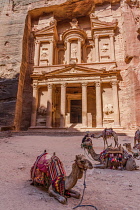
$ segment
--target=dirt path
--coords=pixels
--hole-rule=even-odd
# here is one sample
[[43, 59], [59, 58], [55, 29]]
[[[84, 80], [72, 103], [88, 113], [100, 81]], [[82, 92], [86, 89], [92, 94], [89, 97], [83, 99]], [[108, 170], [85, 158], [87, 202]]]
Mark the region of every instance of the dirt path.
[[[0, 158], [1, 162], [0, 183], [1, 188], [0, 189], [0, 210], [69, 210], [76, 206], [80, 201], [73, 198], [68, 198], [68, 202], [66, 206], [59, 203], [53, 198], [48, 196], [48, 195], [42, 188], [38, 187], [38, 188], [30, 185], [30, 169], [36, 158], [39, 155], [46, 149], [48, 153], [53, 154], [54, 151], [59, 158], [60, 158], [64, 165], [67, 174], [69, 174], [76, 154], [84, 154], [84, 150], [80, 148], [81, 140], [81, 136], [17, 136], [13, 137], [0, 139]], [[87, 171], [86, 183], [87, 187], [85, 193], [83, 204], [91, 204], [96, 206], [100, 210], [140, 210], [140, 170], [130, 172], [128, 171], [124, 171], [105, 169], [93, 169]], [[97, 153], [102, 151], [103, 147], [103, 139], [94, 139], [93, 143]], [[119, 136], [119, 143], [129, 142], [133, 142], [133, 137]], [[80, 179], [75, 187], [75, 189], [82, 193], [83, 187], [83, 179]], [[94, 208], [82, 207], [84, 208], [76, 208], [81, 210], [84, 209], [89, 210]], [[140, 160], [137, 160], [137, 163], [140, 167]], [[96, 161], [90, 161], [94, 163]]]

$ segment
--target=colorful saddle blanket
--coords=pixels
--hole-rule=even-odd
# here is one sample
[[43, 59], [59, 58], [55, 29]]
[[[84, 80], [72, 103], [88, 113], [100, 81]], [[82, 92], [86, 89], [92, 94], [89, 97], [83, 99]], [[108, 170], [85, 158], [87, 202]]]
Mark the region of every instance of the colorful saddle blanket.
[[37, 183], [45, 185], [46, 183], [50, 182], [52, 185], [55, 191], [62, 195], [64, 195], [64, 189], [65, 179], [64, 179], [66, 174], [62, 163], [58, 157], [54, 155], [54, 156], [51, 157], [48, 153], [43, 153], [42, 155], [38, 156], [34, 164], [31, 169], [31, 178], [33, 182], [37, 182]]

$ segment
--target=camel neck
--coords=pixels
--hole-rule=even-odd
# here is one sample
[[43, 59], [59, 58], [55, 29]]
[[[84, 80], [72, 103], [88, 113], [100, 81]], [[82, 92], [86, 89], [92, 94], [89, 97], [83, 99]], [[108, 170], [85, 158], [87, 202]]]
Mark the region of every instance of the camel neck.
[[74, 163], [72, 166], [72, 170], [69, 176], [66, 176], [65, 183], [65, 189], [68, 190], [72, 188], [76, 185], [78, 179], [81, 179], [83, 175], [83, 170], [78, 167], [77, 163]]
[[90, 147], [88, 150], [89, 154], [91, 154], [92, 157], [92, 155], [95, 156], [97, 155], [93, 148], [94, 147]]

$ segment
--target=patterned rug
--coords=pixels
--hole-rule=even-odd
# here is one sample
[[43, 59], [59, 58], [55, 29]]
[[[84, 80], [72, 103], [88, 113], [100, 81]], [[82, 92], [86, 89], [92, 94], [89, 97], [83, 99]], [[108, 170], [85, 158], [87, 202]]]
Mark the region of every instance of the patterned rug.
[[56, 192], [62, 195], [64, 195], [65, 191], [64, 189], [65, 183], [65, 176], [66, 174], [62, 163], [58, 157], [54, 155], [51, 157], [48, 153], [44, 153], [37, 157], [37, 158], [34, 164], [31, 169], [31, 178], [33, 182], [34, 183], [38, 183], [45, 186], [46, 187], [52, 184], [53, 187]]

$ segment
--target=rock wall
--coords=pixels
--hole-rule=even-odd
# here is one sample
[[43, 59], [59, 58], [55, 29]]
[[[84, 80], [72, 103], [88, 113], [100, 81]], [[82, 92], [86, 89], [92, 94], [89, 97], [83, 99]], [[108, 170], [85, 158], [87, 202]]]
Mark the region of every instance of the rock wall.
[[32, 93], [32, 89], [30, 75], [32, 71], [33, 63], [32, 58], [30, 58], [30, 50], [32, 50], [32, 38], [30, 32], [32, 19], [36, 18], [44, 12], [54, 12], [54, 16], [59, 20], [62, 20], [66, 18], [70, 19], [74, 17], [84, 16], [93, 12], [102, 20], [109, 21], [117, 18], [119, 22], [118, 24], [119, 28], [115, 46], [116, 56], [118, 67], [121, 71], [121, 81], [119, 85], [120, 113], [121, 125], [125, 128], [134, 129], [138, 126], [140, 126], [140, 77], [140, 34], [137, 33], [140, 22], [140, 14], [139, 16], [140, 2], [137, 0], [130, 0], [124, 1], [114, 0], [110, 1], [106, 0], [71, 0], [67, 1], [63, 0], [58, 1], [54, 0], [3, 0], [0, 3], [0, 20], [1, 24], [0, 39], [0, 126], [15, 126], [18, 131], [20, 128], [27, 129], [30, 124], [31, 111]]

